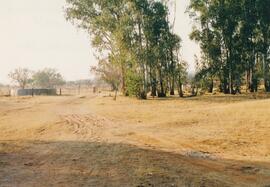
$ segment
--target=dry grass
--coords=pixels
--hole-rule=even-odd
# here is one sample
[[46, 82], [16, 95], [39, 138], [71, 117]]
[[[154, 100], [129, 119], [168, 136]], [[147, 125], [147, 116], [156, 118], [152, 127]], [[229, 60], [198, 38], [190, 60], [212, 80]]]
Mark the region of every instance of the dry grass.
[[266, 99], [267, 95], [215, 96], [208, 96], [180, 99], [175, 97], [164, 99], [151, 99], [144, 101], [129, 98], [119, 97], [117, 101], [113, 101], [111, 97], [93, 96], [83, 97], [50, 97], [0, 98], [0, 184], [7, 186], [35, 186], [39, 184], [43, 186], [152, 186], [267, 186], [270, 182], [270, 100]]

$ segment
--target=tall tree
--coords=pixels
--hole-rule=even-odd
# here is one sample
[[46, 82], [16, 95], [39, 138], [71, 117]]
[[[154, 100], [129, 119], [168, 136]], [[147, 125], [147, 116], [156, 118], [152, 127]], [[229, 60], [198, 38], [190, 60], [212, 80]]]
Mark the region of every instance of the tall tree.
[[[263, 1], [259, 0], [223, 0], [219, 1], [213, 0], [191, 0], [189, 10], [191, 17], [193, 17], [197, 24], [192, 33], [190, 38], [199, 42], [202, 50], [204, 59], [203, 60], [206, 65], [206, 71], [202, 71], [210, 76], [218, 76], [221, 83], [220, 89], [225, 93], [229, 93], [233, 94], [240, 92], [243, 78], [245, 75], [246, 79], [246, 88], [252, 92], [257, 91], [258, 83], [261, 77], [260, 67], [263, 67], [263, 72], [266, 91], [268, 86], [268, 76], [269, 68], [267, 60], [269, 57], [269, 44], [268, 40], [269, 36], [269, 8], [270, 0]], [[264, 65], [260, 65], [263, 61]]]
[[176, 58], [174, 58], [180, 46], [180, 38], [171, 32], [168, 17], [168, 8], [163, 2], [148, 0], [121, 0], [117, 1], [97, 0], [67, 0], [68, 6], [66, 9], [67, 15], [67, 19], [72, 21], [79, 26], [87, 30], [91, 36], [93, 46], [99, 50], [99, 59], [107, 59], [107, 63], [113, 64], [112, 68], [120, 69], [121, 73], [121, 86], [123, 94], [128, 95], [135, 95], [140, 98], [146, 98], [147, 93], [151, 90], [152, 96], [155, 96], [158, 92], [158, 96], [165, 97], [169, 87], [173, 93], [175, 81]]

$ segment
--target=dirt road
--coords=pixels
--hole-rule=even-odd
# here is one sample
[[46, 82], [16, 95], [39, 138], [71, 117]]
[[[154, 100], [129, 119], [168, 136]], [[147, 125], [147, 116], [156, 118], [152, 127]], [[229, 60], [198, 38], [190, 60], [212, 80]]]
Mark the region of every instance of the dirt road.
[[270, 185], [270, 100], [250, 100], [245, 97], [206, 97], [191, 99], [174, 99], [141, 101], [127, 98], [120, 98], [115, 102], [109, 97], [96, 96], [78, 97], [66, 97], [0, 98], [0, 186], [6, 187], [13, 186], [23, 187], [36, 186], [135, 186], [179, 186], [192, 187], [255, 186], [266, 187]]

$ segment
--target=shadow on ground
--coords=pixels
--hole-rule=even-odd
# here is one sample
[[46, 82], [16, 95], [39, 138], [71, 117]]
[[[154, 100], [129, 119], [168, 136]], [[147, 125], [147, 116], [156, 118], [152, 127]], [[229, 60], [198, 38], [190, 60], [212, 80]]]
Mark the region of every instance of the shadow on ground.
[[73, 186], [106, 186], [110, 187], [117, 186], [132, 186], [143, 187], [152, 186], [163, 187], [172, 186], [195, 187], [205, 187], [258, 186], [265, 187], [270, 184], [270, 163], [246, 162], [231, 160], [215, 160], [198, 158], [157, 150], [140, 148], [132, 145], [91, 142], [54, 142], [32, 141], [0, 141], [0, 187], [13, 186]]
[[259, 100], [270, 99], [270, 94], [262, 93], [253, 93], [255, 94], [250, 93], [249, 94], [227, 95], [222, 94], [216, 95], [210, 94], [206, 95], [190, 96], [186, 96], [182, 98], [176, 95], [174, 96], [170, 96], [163, 98], [159, 98], [155, 97], [155, 98], [150, 97], [149, 96], [148, 101], [156, 100], [154, 101], [166, 101], [170, 100], [175, 101], [180, 100], [184, 100], [200, 102], [221, 103], [225, 103], [245, 101], [254, 100]]

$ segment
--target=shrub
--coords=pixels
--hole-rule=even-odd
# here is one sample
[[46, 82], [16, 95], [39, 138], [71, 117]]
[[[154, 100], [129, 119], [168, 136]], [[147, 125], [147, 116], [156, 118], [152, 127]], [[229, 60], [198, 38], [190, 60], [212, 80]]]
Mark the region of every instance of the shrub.
[[143, 88], [143, 79], [139, 76], [140, 75], [135, 73], [130, 71], [129, 73], [128, 71], [126, 83], [127, 87], [127, 91], [129, 96], [135, 96], [140, 99], [146, 99], [146, 93]]

